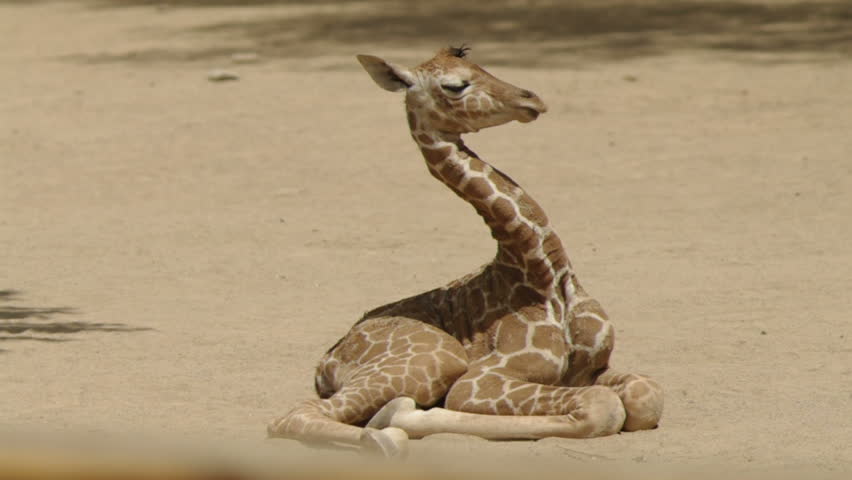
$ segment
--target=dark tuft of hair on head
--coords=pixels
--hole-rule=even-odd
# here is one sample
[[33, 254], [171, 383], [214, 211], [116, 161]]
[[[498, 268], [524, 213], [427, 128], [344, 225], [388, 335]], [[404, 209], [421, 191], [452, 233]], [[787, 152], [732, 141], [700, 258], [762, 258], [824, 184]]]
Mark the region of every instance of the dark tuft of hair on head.
[[449, 47], [450, 53], [454, 56], [458, 58], [464, 58], [472, 48], [466, 46], [466, 44], [463, 44], [459, 47], [455, 47], [451, 46]]

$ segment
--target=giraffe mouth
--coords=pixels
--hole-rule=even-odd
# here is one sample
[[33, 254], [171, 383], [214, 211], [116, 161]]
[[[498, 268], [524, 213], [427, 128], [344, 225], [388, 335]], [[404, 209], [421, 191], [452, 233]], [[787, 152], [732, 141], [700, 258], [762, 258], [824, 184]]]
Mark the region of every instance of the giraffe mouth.
[[520, 114], [518, 120], [519, 122], [524, 123], [528, 123], [533, 121], [537, 119], [542, 112], [533, 108], [529, 107], [519, 107]]

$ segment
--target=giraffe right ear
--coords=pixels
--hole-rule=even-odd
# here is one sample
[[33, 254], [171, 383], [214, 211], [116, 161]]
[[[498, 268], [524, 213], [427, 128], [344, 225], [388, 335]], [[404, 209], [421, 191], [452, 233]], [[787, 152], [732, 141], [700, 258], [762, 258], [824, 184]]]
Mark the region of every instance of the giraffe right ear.
[[389, 91], [398, 91], [410, 87], [414, 84], [415, 78], [413, 74], [408, 70], [385, 61], [378, 57], [367, 55], [357, 55], [357, 59], [375, 82], [382, 88]]

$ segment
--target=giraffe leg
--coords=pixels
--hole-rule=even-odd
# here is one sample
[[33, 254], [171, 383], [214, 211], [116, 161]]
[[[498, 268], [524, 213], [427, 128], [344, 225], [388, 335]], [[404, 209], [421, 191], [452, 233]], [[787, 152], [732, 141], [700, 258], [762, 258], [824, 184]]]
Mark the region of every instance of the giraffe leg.
[[417, 410], [414, 401], [401, 397], [386, 405], [367, 425], [376, 428], [399, 427], [414, 439], [436, 433], [457, 433], [474, 435], [489, 439], [535, 439], [553, 436], [571, 438], [587, 438], [614, 434], [621, 430], [626, 417], [624, 406], [616, 393], [611, 388], [600, 386], [578, 387], [562, 387], [538, 384], [513, 378], [513, 372], [503, 368], [488, 368], [478, 369], [474, 366], [470, 372], [462, 377], [451, 389], [446, 400], [446, 408], [434, 408], [425, 411]]
[[403, 431], [392, 427], [379, 430], [368, 428], [361, 428], [338, 421], [333, 418], [333, 408], [330, 402], [323, 400], [311, 400], [303, 402], [292, 410], [286, 415], [270, 423], [267, 427], [268, 437], [292, 438], [309, 443], [324, 443], [360, 446], [366, 451], [388, 457], [404, 457], [407, 453], [407, 435]]
[[466, 373], [457, 380], [450, 389], [445, 400], [445, 409], [433, 409], [423, 412], [410, 409], [411, 403], [400, 399], [387, 407], [390, 412], [380, 412], [372, 426], [398, 426], [414, 437], [439, 432], [471, 434], [491, 439], [541, 438], [551, 436], [581, 438], [615, 434], [622, 429], [626, 416], [622, 401], [613, 389], [603, 386], [557, 386], [568, 351], [561, 325], [548, 322], [529, 323], [529, 318], [537, 312], [532, 309], [523, 316], [505, 316], [494, 328], [495, 350], [471, 363]]
[[270, 437], [293, 438], [308, 442], [338, 443], [352, 445], [360, 444], [361, 428], [339, 421], [337, 413], [331, 400], [321, 399], [315, 399], [302, 402], [285, 415], [269, 423], [267, 427], [267, 432]]
[[581, 298], [569, 310], [569, 327], [573, 343], [573, 350], [569, 367], [560, 382], [564, 385], [576, 386], [599, 385], [610, 387], [621, 399], [627, 414], [624, 430], [629, 431], [648, 429], [656, 427], [661, 417], [663, 408], [663, 393], [659, 384], [645, 376], [615, 372], [609, 368], [609, 359], [614, 346], [614, 329], [605, 312], [598, 301], [588, 296], [579, 284], [575, 283], [576, 292]]
[[290, 438], [309, 443], [318, 443], [360, 446], [364, 452], [377, 454], [387, 457], [404, 457], [407, 453], [407, 436], [404, 431], [394, 427], [380, 429], [362, 428], [353, 424], [361, 423], [382, 406], [393, 395], [386, 395], [379, 398], [368, 398], [360, 394], [365, 391], [362, 384], [355, 387], [344, 388], [328, 399], [318, 399], [303, 401], [284, 416], [271, 422], [267, 427], [268, 437]]
[[403, 318], [382, 318], [359, 323], [324, 359], [319, 370], [330, 377], [323, 380], [333, 388], [340, 385], [328, 398], [304, 401], [283, 417], [272, 422], [267, 429], [269, 436], [289, 438], [310, 442], [337, 443], [360, 446], [366, 451], [378, 452], [386, 456], [400, 456], [405, 454], [408, 436], [402, 431], [393, 427], [377, 429], [359, 427], [388, 402], [400, 396], [412, 397], [423, 405], [432, 405], [445, 395], [451, 383], [467, 369], [466, 355], [460, 344], [446, 333], [421, 322]]
[[618, 397], [607, 387], [560, 387], [567, 390], [575, 390], [574, 401], [569, 413], [527, 416], [521, 415], [498, 415], [475, 413], [438, 408], [419, 410], [412, 399], [403, 397], [394, 400], [386, 405], [367, 426], [378, 429], [396, 427], [404, 430], [412, 439], [438, 433], [453, 433], [473, 435], [490, 440], [539, 439], [548, 437], [587, 438], [614, 434], [621, 430], [625, 417], [624, 409]]
[[655, 428], [658, 424], [662, 415], [664, 402], [662, 389], [658, 383], [649, 377], [629, 373], [625, 374], [608, 369], [596, 378], [595, 384], [609, 387], [619, 396], [625, 408], [627, 415], [624, 425], [624, 431], [635, 431]]

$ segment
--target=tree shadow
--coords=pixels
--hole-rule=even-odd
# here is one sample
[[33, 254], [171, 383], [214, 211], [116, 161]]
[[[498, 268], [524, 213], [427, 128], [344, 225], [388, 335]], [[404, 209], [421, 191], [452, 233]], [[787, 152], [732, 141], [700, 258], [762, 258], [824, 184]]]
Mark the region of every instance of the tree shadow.
[[57, 321], [52, 318], [58, 315], [72, 315], [80, 313], [75, 309], [67, 307], [27, 307], [7, 305], [5, 303], [18, 302], [21, 295], [19, 290], [0, 290], [0, 341], [34, 341], [54, 343], [70, 341], [68, 337], [54, 337], [43, 335], [32, 335], [33, 333], [56, 335], [98, 331], [105, 332], [134, 332], [152, 330], [147, 327], [134, 327], [119, 323], [102, 323], [78, 321]]
[[400, 0], [323, 1], [319, 7], [287, 8], [297, 4], [317, 4], [300, 0], [294, 1], [172, 0], [164, 3], [150, 0], [91, 0], [90, 5], [100, 8], [161, 5], [179, 8], [249, 5], [271, 7], [268, 15], [233, 19], [192, 29], [192, 33], [205, 36], [217, 46], [181, 50], [168, 47], [116, 54], [89, 54], [76, 59], [91, 62], [136, 61], [140, 62], [204, 60], [246, 50], [246, 46], [268, 58], [306, 58], [321, 55], [349, 55], [365, 48], [407, 49], [435, 49], [450, 43], [466, 42], [477, 47], [477, 59], [488, 63], [542, 66], [594, 61], [613, 61], [684, 51], [700, 51], [727, 54], [757, 53], [784, 57], [793, 54], [811, 59], [852, 55], [852, 3], [848, 0], [791, 1], [770, 5], [752, 0], [577, 0], [570, 2], [526, 0], [496, 0], [492, 2], [463, 2], [445, 0], [417, 3]]

